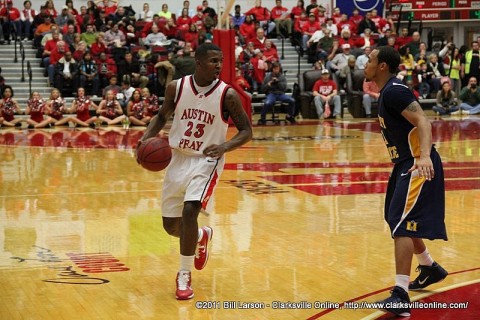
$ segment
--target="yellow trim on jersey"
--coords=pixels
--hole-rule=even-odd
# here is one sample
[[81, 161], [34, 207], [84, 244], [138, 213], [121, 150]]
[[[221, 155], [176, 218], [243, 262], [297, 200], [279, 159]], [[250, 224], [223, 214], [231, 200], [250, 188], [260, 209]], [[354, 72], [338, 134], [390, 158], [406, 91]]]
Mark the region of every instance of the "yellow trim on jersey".
[[407, 194], [407, 200], [405, 206], [404, 211], [402, 216], [406, 216], [411, 210], [415, 204], [416, 203], [421, 191], [422, 187], [426, 180], [424, 177], [414, 176], [413, 177], [413, 172], [412, 175], [410, 179], [409, 188]]
[[411, 154], [414, 158], [416, 157], [420, 157], [420, 151], [421, 151], [420, 147], [420, 143], [418, 135], [418, 131], [417, 127], [414, 127], [409, 133], [408, 137], [408, 141]]

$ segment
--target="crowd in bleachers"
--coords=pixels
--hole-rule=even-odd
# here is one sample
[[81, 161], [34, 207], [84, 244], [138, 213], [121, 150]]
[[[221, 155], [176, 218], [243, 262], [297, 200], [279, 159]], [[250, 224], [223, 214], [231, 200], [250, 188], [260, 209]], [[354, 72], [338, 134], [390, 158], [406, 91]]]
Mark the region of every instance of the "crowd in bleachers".
[[[206, 0], [193, 9], [188, 1], [183, 1], [183, 8], [177, 13], [170, 12], [167, 4], [163, 4], [160, 12], [153, 13], [146, 2], [141, 9], [124, 6], [113, 0], [89, 1], [78, 9], [74, 8], [72, 0], [67, 0], [62, 8], [56, 8], [51, 0], [41, 6], [39, 12], [33, 9], [30, 1], [24, 1], [22, 9], [14, 8], [12, 0], [0, 0], [0, 43], [10, 42], [13, 36], [20, 40], [31, 39], [44, 68], [49, 86], [57, 90], [60, 96], [76, 96], [80, 87], [86, 96], [107, 98], [109, 89], [127, 118], [135, 113], [127, 108], [132, 99], [135, 88], [146, 88], [156, 96], [162, 96], [166, 84], [170, 81], [192, 73], [195, 67], [194, 52], [200, 43], [212, 41], [212, 30], [218, 25], [218, 15]], [[457, 48], [450, 42], [437, 52], [431, 50], [421, 41], [419, 32], [403, 28], [398, 33], [389, 13], [383, 18], [375, 9], [362, 15], [357, 9], [350, 13], [341, 12], [336, 7], [330, 15], [314, 0], [306, 8], [303, 0], [298, 0], [297, 5], [290, 10], [282, 5], [282, 0], [277, 0], [271, 10], [263, 6], [261, 0], [257, 0], [254, 7], [245, 11], [237, 4], [227, 22], [235, 32], [236, 76], [238, 84], [247, 91], [253, 93], [262, 91], [266, 75], [279, 60], [278, 50], [270, 39], [275, 38], [288, 39], [316, 68], [328, 70], [339, 91], [345, 88], [349, 74], [363, 69], [372, 47], [386, 45], [399, 49], [402, 59], [401, 69], [398, 75], [423, 98], [436, 96], [445, 81], [449, 81], [455, 93], [461, 82], [467, 87], [471, 76], [478, 78], [480, 73], [478, 51], [479, 38], [473, 42], [471, 48], [464, 46]], [[135, 114], [142, 124], [146, 124], [142, 117], [148, 113], [145, 105], [145, 112]], [[116, 120], [115, 113], [109, 117], [110, 121]]]

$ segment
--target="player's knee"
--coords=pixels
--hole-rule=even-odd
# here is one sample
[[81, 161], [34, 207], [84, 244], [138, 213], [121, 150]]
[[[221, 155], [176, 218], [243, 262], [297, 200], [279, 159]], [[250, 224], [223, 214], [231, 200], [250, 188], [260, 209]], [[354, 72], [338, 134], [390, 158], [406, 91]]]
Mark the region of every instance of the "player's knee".
[[183, 223], [185, 223], [196, 222], [201, 208], [201, 202], [197, 201], [187, 201], [189, 202], [185, 202], [184, 206], [183, 215], [182, 213]]
[[180, 219], [164, 218], [163, 219], [163, 225], [164, 229], [168, 234], [173, 236], [178, 237], [180, 236]]

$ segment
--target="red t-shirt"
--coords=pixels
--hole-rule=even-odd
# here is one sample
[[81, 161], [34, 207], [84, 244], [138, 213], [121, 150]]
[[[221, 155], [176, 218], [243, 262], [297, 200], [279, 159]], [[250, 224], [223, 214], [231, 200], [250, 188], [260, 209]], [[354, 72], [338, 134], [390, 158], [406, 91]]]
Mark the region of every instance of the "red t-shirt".
[[337, 87], [335, 81], [329, 79], [329, 80], [325, 82], [323, 79], [320, 79], [315, 82], [313, 89], [313, 91], [316, 91], [322, 95], [326, 96], [331, 94], [333, 91], [337, 89]]
[[[276, 19], [280, 18], [282, 15], [288, 12], [288, 9], [284, 7], [278, 7], [276, 6], [272, 8], [271, 13], [271, 18]], [[288, 16], [287, 17], [288, 19]]]

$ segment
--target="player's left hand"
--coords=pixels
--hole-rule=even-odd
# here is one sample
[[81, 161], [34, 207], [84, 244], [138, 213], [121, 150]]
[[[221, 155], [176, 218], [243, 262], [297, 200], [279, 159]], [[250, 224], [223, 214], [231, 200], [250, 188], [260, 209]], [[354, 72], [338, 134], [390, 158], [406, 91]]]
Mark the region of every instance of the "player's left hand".
[[216, 144], [209, 146], [204, 149], [203, 154], [208, 157], [217, 158], [215, 159], [221, 158], [226, 151], [226, 149], [224, 146], [220, 145], [214, 145]]
[[425, 179], [429, 181], [433, 179], [434, 177], [434, 171], [433, 164], [430, 157], [428, 156], [423, 156], [425, 157], [416, 158], [414, 165], [410, 168], [408, 172], [412, 172], [417, 169], [419, 177], [424, 177]]

